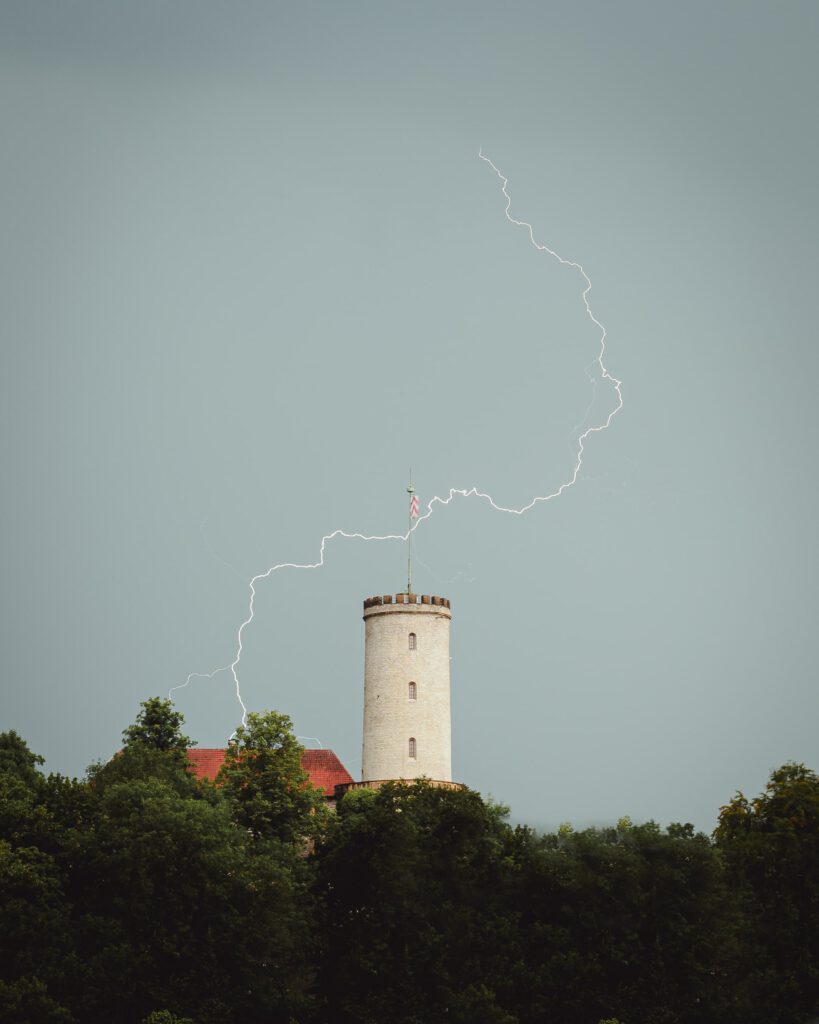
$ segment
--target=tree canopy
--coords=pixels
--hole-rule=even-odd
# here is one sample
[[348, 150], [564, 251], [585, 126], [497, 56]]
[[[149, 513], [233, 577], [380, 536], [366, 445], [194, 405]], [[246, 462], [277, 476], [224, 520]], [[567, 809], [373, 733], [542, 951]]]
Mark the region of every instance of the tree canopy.
[[819, 1009], [819, 776], [802, 764], [787, 763], [773, 772], [764, 792], [750, 801], [740, 792], [722, 809], [714, 838], [736, 887], [747, 930], [744, 969], [748, 994], [747, 1020], [772, 1023], [811, 1018]]
[[228, 747], [217, 781], [231, 801], [236, 823], [247, 830], [257, 839], [275, 839], [290, 843], [316, 836], [327, 823], [323, 799], [309, 783], [309, 776], [301, 765], [302, 747], [294, 736], [290, 717], [273, 711], [263, 713], [249, 713], [244, 724], [237, 728], [234, 739]]
[[169, 702], [152, 697], [124, 731], [124, 746], [108, 763], [92, 765], [84, 780], [42, 775], [40, 758], [13, 731], [0, 735], [0, 1019], [30, 1024], [209, 1024], [510, 1024], [809, 1024], [819, 1011], [819, 778], [803, 765], [787, 764], [773, 772], [764, 793], [750, 800], [739, 792], [723, 809], [713, 838], [686, 824], [634, 823], [623, 817], [612, 827], [575, 830], [568, 824], [544, 835], [506, 822], [506, 810], [467, 789], [445, 790], [425, 781], [348, 792], [332, 816], [301, 767], [301, 751], [288, 718], [275, 712], [247, 715], [215, 784], [198, 781], [188, 765], [182, 717]]
[[123, 741], [126, 747], [141, 745], [153, 750], [183, 752], [197, 744], [180, 732], [184, 720], [182, 714], [175, 710], [171, 700], [154, 697], [141, 703], [141, 709], [135, 722], [127, 727], [123, 732]]

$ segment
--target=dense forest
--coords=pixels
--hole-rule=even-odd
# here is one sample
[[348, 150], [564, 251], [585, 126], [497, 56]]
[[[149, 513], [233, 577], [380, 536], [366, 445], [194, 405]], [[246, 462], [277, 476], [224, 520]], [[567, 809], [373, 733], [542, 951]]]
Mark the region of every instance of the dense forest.
[[331, 814], [300, 768], [300, 750], [286, 715], [253, 714], [239, 730], [216, 783], [198, 782], [188, 769], [182, 718], [169, 702], [154, 698], [144, 703], [116, 758], [92, 765], [83, 781], [41, 773], [42, 761], [13, 730], [0, 735], [0, 1020], [23, 1024], [276, 1024], [612, 1024], [795, 1024], [819, 1016], [819, 777], [802, 765], [788, 764], [774, 771], [764, 793], [751, 800], [738, 793], [722, 810], [713, 836], [696, 833], [691, 825], [620, 822], [614, 827], [542, 834], [506, 823], [506, 810], [473, 792], [436, 789], [423, 782], [352, 791]]

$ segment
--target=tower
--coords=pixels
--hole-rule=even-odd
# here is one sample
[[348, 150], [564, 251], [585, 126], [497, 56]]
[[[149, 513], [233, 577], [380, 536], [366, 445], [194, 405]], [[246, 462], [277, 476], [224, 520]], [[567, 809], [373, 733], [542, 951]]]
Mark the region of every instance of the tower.
[[451, 783], [450, 659], [449, 646], [451, 612], [449, 600], [443, 597], [405, 593], [367, 598], [364, 602], [365, 644], [365, 675], [362, 780], [368, 782], [426, 777], [437, 782]]

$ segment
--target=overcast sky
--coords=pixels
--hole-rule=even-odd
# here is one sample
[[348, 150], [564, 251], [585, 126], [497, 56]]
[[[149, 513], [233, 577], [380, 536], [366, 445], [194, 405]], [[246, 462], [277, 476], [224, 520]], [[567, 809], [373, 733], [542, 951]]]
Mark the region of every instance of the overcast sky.
[[[514, 818], [541, 827], [633, 820], [690, 821], [709, 831], [736, 788], [758, 793], [772, 768], [791, 758], [817, 768], [816, 332], [817, 8], [816, 3], [520, 3], [26, 2], [0, 1], [2, 556], [2, 721], [47, 757], [47, 768], [73, 775], [115, 751], [141, 700], [231, 662], [252, 576], [279, 562], [316, 562], [321, 536], [335, 529], [384, 534], [405, 529], [408, 466], [423, 504], [454, 487], [488, 490], [500, 504], [522, 505], [572, 477], [578, 431], [606, 419], [616, 396], [594, 370], [600, 335], [583, 311], [582, 282], [506, 221], [499, 179], [478, 156], [480, 146], [508, 178], [513, 215], [532, 223], [537, 240], [583, 266], [593, 283], [590, 305], [608, 331], [606, 365], [623, 383], [624, 407], [607, 432], [591, 436], [577, 486], [522, 517], [499, 514], [475, 499], [457, 499], [418, 528], [416, 588], [451, 598], [454, 777], [512, 805]], [[261, 583], [239, 673], [246, 706], [291, 714], [297, 733], [335, 749], [355, 777], [360, 771], [363, 671], [362, 598], [404, 588], [405, 545], [332, 541], [320, 571], [281, 570]], [[204, 746], [222, 746], [242, 713], [227, 673], [176, 691], [190, 733]]]

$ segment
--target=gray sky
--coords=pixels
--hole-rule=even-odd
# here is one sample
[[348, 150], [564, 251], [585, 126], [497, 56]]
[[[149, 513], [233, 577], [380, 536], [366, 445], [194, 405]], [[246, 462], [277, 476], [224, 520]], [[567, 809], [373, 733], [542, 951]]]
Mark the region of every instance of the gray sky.
[[[404, 529], [409, 464], [421, 499], [474, 485], [518, 506], [571, 476], [578, 424], [601, 422], [613, 406], [611, 387], [588, 383], [599, 336], [584, 314], [579, 276], [549, 259], [504, 219], [500, 182], [477, 156], [480, 147], [508, 176], [513, 214], [532, 223], [537, 239], [587, 269], [594, 312], [608, 330], [606, 365], [623, 383], [624, 408], [607, 433], [591, 437], [577, 486], [522, 518], [498, 514], [471, 498], [438, 510], [417, 532], [417, 587], [453, 601], [453, 756], [455, 777], [512, 805], [515, 818], [542, 827], [617, 819], [689, 820], [708, 830], [736, 788], [758, 792], [772, 767], [792, 758], [816, 767], [816, 447], [817, 6], [813, 3], [407, 3], [1, 2], [0, 7], [2, 529], [2, 719], [65, 774], [112, 753], [142, 699], [231, 662], [252, 576], [281, 561], [315, 562], [321, 535], [335, 529], [386, 534]], [[360, 771], [364, 596], [403, 588], [404, 546], [339, 541], [321, 571], [281, 571], [261, 584], [241, 666], [242, 695], [250, 709], [277, 708]], [[241, 712], [225, 673], [177, 693], [190, 733], [206, 746], [223, 744]]]

